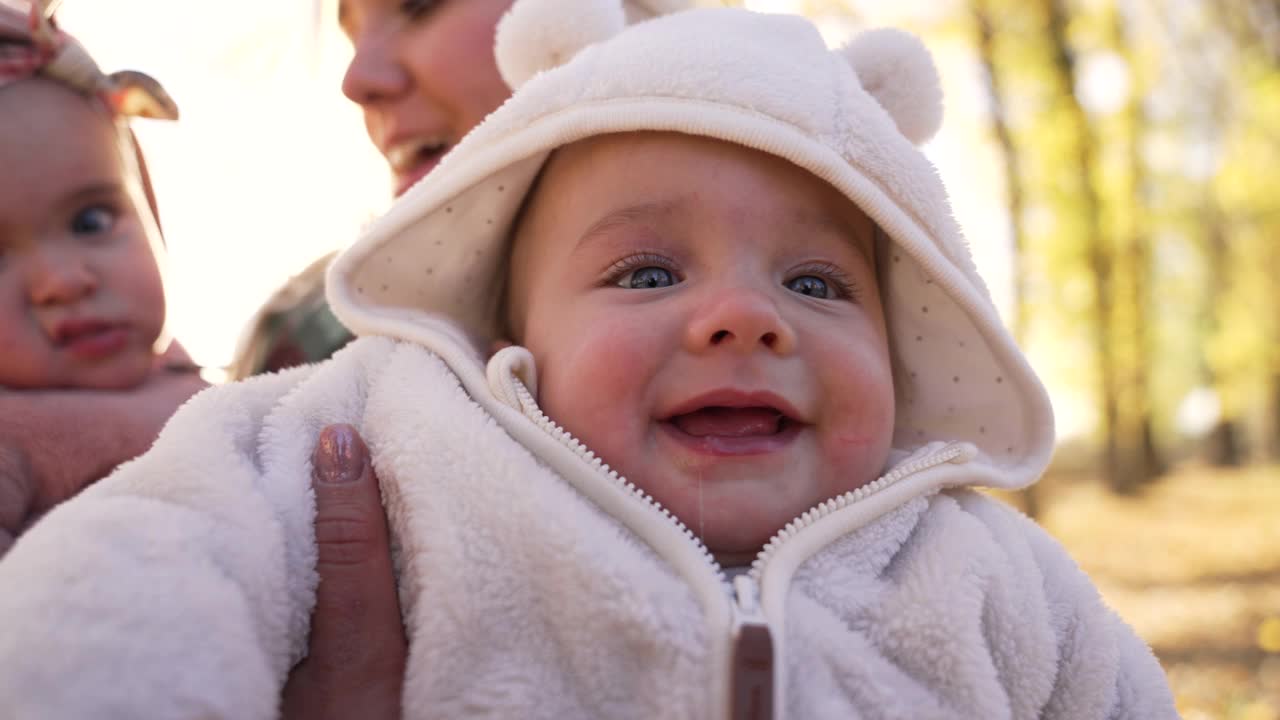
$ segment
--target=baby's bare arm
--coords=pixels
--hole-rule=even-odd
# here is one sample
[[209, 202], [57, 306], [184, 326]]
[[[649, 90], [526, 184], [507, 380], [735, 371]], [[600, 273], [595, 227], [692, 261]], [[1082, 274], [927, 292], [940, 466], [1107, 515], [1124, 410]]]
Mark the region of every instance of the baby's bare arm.
[[111, 472], [116, 466], [145, 452], [178, 406], [207, 385], [196, 373], [158, 372], [137, 390], [122, 392], [75, 390], [0, 392], [0, 554], [14, 538], [43, 513]]
[[21, 529], [25, 524], [34, 493], [31, 476], [23, 453], [17, 448], [0, 446], [0, 557], [4, 554], [13, 543]]

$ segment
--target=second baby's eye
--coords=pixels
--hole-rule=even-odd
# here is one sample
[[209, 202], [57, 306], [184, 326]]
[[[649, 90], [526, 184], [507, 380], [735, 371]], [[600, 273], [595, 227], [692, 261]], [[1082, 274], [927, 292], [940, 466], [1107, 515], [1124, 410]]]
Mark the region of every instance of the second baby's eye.
[[672, 272], [664, 267], [648, 266], [627, 273], [619, 279], [618, 284], [623, 287], [634, 289], [652, 289], [669, 287], [675, 284], [676, 280]]
[[785, 283], [785, 287], [794, 292], [808, 296], [823, 299], [831, 299], [835, 297], [826, 281], [819, 277], [812, 275], [804, 275], [793, 278]]
[[401, 10], [407, 17], [414, 18], [423, 16], [440, 4], [440, 0], [404, 0], [401, 4]]
[[93, 206], [81, 210], [71, 219], [71, 231], [78, 235], [96, 235], [104, 233], [110, 230], [114, 223], [115, 215], [109, 208], [101, 206]]

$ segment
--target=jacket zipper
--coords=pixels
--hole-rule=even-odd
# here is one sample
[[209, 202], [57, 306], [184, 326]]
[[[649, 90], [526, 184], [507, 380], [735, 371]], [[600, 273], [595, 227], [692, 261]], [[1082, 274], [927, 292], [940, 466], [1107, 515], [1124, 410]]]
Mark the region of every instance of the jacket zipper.
[[753, 562], [749, 575], [752, 581], [758, 585], [761, 581], [765, 567], [781, 545], [828, 515], [863, 500], [905, 478], [934, 467], [958, 460], [965, 461], [972, 459], [975, 450], [966, 443], [952, 443], [943, 445], [923, 456], [905, 461], [896, 466], [889, 472], [872, 482], [821, 503], [791, 521], [762, 548]]
[[734, 578], [732, 586], [732, 616], [729, 689], [729, 717], [735, 720], [768, 720], [774, 717], [775, 656], [772, 632], [760, 603], [759, 584], [745, 573]]
[[754, 559], [750, 570], [729, 582], [723, 569], [700, 538], [666, 508], [606, 464], [580, 441], [543, 413], [523, 381], [512, 373], [511, 379], [521, 412], [542, 430], [570, 449], [599, 474], [620, 485], [652, 512], [658, 512], [694, 544], [708, 568], [726, 590], [731, 619], [726, 711], [731, 720], [768, 720], [775, 717], [776, 682], [780, 676], [771, 627], [760, 602], [763, 572], [780, 547], [823, 518], [864, 499], [911, 475], [945, 463], [973, 458], [974, 449], [966, 443], [948, 444], [917, 458], [906, 460], [875, 481], [823, 502], [794, 519], [770, 539]]

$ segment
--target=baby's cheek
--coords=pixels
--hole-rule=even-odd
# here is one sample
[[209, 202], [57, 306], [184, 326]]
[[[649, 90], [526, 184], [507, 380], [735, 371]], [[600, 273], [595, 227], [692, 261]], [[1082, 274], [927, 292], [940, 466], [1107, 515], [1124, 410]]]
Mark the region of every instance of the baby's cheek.
[[646, 388], [651, 382], [661, 349], [644, 329], [624, 323], [592, 323], [589, 331], [578, 334], [565, 332], [566, 341], [548, 355], [540, 369], [540, 403], [550, 416], [599, 453], [614, 461], [621, 449], [636, 441], [633, 427], [643, 413], [640, 405]]
[[840, 482], [853, 488], [874, 480], [883, 466], [887, 454], [891, 432], [883, 432], [883, 423], [864, 416], [854, 420], [849, 420], [835, 425], [823, 439], [821, 451], [825, 457], [825, 463], [834, 470], [834, 477]]
[[13, 313], [7, 313], [0, 307], [0, 344], [5, 350], [0, 356], [0, 392], [4, 387], [23, 388], [56, 385], [49, 364], [52, 359], [47, 352], [41, 352], [41, 345], [47, 343], [37, 333], [27, 331], [29, 325]]
[[884, 467], [892, 440], [896, 411], [891, 379], [886, 372], [872, 370], [862, 373], [859, 382], [843, 384], [829, 395], [833, 400], [826, 417], [828, 430], [821, 437], [821, 450], [827, 462], [835, 471], [834, 480], [842, 485], [841, 491], [853, 489], [876, 479]]
[[638, 390], [650, 379], [663, 354], [662, 344], [652, 331], [642, 324], [611, 321], [596, 323], [575, 342], [565, 360], [579, 378], [590, 379], [592, 384], [577, 390], [583, 393], [593, 393], [597, 398], [602, 391], [617, 398], [636, 395]]
[[112, 258], [113, 266], [111, 275], [112, 291], [121, 295], [127, 299], [134, 322], [150, 336], [150, 342], [158, 336], [164, 324], [166, 308], [162, 279], [157, 259], [146, 241], [139, 234], [122, 242], [118, 253]]

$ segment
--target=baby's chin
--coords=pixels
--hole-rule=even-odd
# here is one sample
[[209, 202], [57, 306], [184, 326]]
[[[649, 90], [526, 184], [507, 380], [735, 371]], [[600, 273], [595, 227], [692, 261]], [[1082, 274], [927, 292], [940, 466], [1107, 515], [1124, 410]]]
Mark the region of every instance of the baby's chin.
[[758, 555], [763, 546], [751, 550], [745, 551], [732, 551], [722, 552], [713, 550], [712, 553], [718, 564], [723, 568], [730, 568], [749, 567]]
[[700, 528], [696, 518], [685, 524], [704, 544], [720, 565], [725, 568], [750, 566], [764, 547], [782, 527], [757, 523], [718, 527], [713, 514]]
[[127, 357], [114, 359], [111, 363], [100, 366], [75, 370], [59, 385], [65, 389], [76, 389], [106, 391], [126, 391], [135, 389], [144, 384], [150, 376], [157, 360], [155, 355], [139, 352]]

